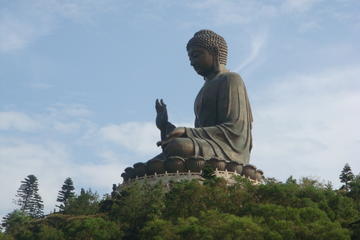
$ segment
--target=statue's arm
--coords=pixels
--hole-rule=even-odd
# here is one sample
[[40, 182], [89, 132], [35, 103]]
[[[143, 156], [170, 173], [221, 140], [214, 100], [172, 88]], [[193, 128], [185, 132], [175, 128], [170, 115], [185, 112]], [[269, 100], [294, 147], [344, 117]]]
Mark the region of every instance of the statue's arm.
[[163, 130], [159, 130], [161, 131], [161, 139], [162, 141], [165, 140], [167, 135], [173, 131], [173, 130], [177, 127], [168, 121], [166, 124], [166, 126]]

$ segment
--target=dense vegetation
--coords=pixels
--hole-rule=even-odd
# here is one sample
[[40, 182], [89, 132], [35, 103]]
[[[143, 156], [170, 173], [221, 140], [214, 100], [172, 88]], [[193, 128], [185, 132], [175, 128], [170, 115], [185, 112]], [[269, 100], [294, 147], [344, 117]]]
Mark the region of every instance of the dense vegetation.
[[3, 222], [4, 234], [0, 235], [0, 239], [38, 240], [49, 239], [55, 240], [72, 239], [82, 240], [95, 239], [103, 240], [120, 239], [145, 239], [162, 240], [192, 239], [209, 240], [213, 239], [280, 240], [360, 240], [360, 226], [357, 222], [360, 218], [360, 176], [353, 176], [343, 181], [344, 185], [340, 190], [334, 190], [330, 184], [321, 184], [315, 180], [304, 178], [298, 182], [290, 177], [284, 184], [273, 180], [267, 180], [264, 184], [255, 186], [246, 180], [241, 178], [237, 179], [237, 184], [228, 187], [222, 179], [214, 178], [206, 179], [202, 184], [196, 181], [186, 181], [174, 184], [168, 189], [159, 184], [155, 186], [136, 184], [118, 191], [115, 187], [112, 194], [100, 200], [98, 195], [90, 191], [82, 190], [80, 194], [66, 199], [59, 199], [64, 203], [61, 208], [61, 212], [51, 214], [44, 217], [33, 217], [21, 210], [17, 210], [7, 215]]

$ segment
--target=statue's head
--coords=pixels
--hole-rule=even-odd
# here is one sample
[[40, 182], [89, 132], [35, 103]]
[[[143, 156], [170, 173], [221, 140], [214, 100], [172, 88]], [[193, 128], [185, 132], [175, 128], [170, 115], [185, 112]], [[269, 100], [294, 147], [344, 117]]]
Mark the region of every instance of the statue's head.
[[[226, 65], [227, 59], [227, 46], [226, 42], [223, 37], [210, 30], [200, 30], [194, 34], [193, 38], [190, 39], [186, 47], [188, 52], [191, 63], [199, 74], [204, 76], [204, 72], [201, 72], [206, 70], [199, 68], [205, 68], [206, 66], [210, 67], [210, 64], [214, 69], [219, 69], [219, 64]], [[204, 67], [196, 65], [203, 65], [196, 62], [196, 59], [194, 64], [191, 54], [195, 52], [196, 56], [196, 53], [202, 54], [202, 60]]]

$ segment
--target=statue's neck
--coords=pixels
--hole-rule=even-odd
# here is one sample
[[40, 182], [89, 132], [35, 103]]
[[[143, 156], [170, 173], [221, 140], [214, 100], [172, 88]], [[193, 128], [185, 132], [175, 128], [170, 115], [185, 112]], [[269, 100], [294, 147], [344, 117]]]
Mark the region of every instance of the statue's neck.
[[213, 79], [219, 75], [217, 74], [223, 73], [221, 72], [226, 72], [228, 71], [225, 66], [226, 65], [220, 64], [214, 71], [210, 73], [206, 76], [204, 78], [205, 81], [209, 81]]

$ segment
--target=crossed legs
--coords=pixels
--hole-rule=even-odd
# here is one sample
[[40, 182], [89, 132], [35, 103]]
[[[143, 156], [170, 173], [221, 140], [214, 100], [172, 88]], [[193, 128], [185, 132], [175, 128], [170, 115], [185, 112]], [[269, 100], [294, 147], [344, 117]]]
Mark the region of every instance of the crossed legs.
[[192, 141], [188, 138], [175, 138], [167, 144], [164, 149], [164, 152], [166, 156], [177, 156], [181, 157], [186, 158], [194, 156], [194, 145]]

